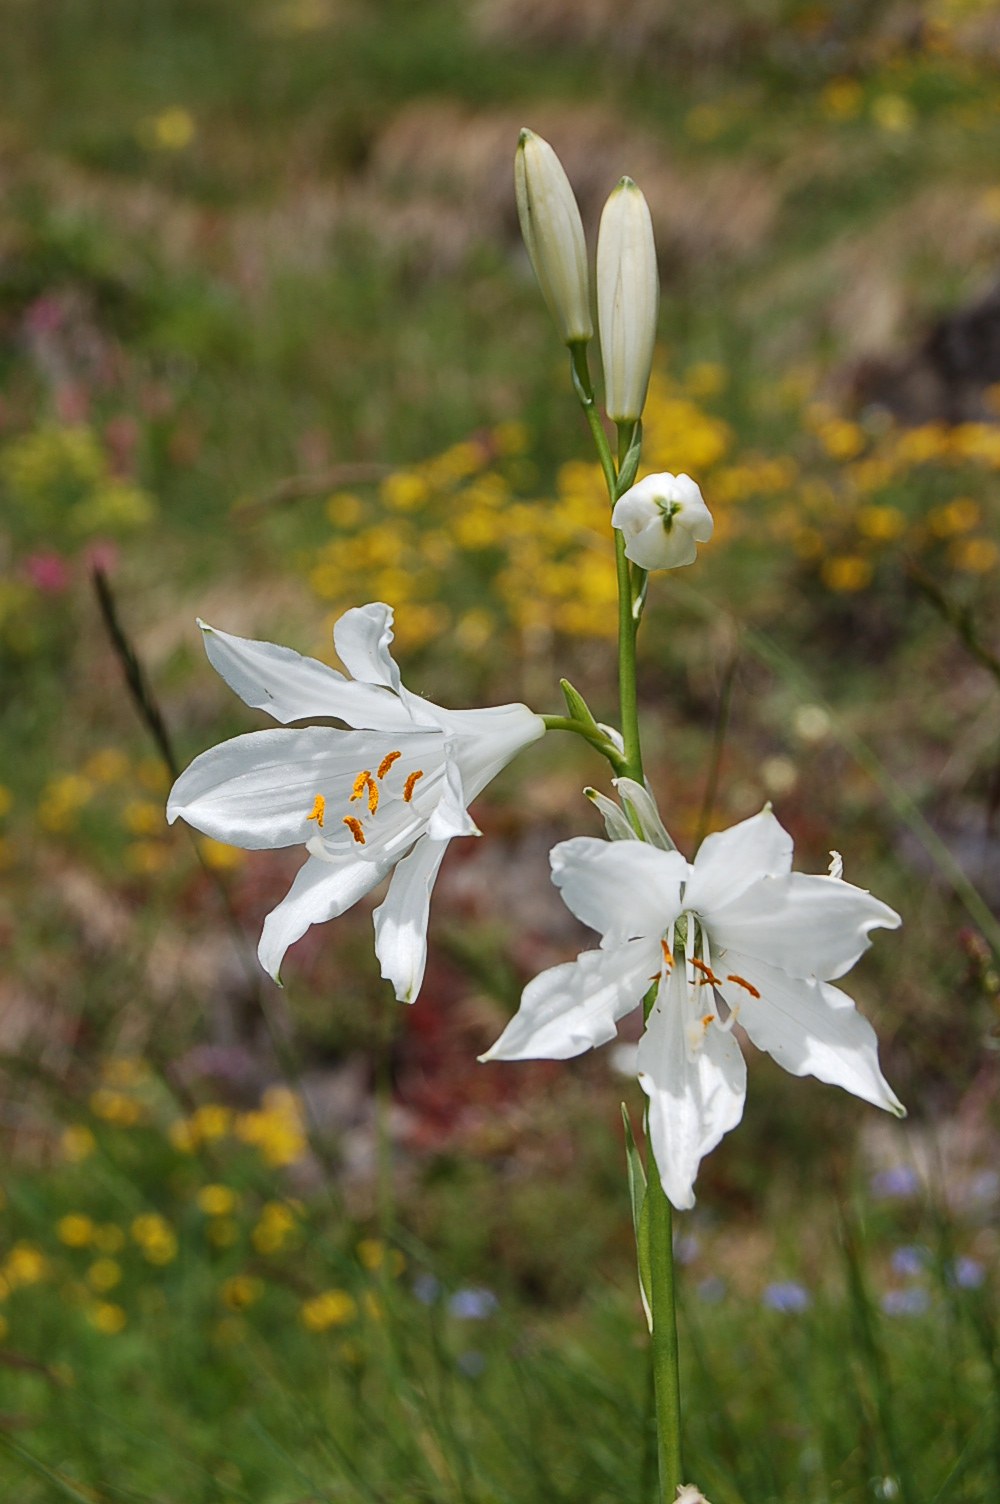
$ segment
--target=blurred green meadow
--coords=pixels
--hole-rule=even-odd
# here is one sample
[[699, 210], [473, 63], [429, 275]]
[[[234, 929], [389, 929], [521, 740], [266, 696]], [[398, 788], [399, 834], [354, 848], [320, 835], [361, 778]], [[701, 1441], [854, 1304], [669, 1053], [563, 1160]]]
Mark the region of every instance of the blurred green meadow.
[[[409, 687], [452, 706], [519, 699], [558, 714], [562, 674], [613, 720], [614, 565], [601, 479], [516, 228], [510, 162], [522, 123], [549, 138], [568, 169], [590, 230], [623, 171], [647, 193], [661, 257], [663, 304], [642, 467], [692, 473], [716, 515], [716, 537], [691, 570], [653, 579], [640, 671], [650, 781], [681, 848], [773, 801], [804, 870], [826, 871], [830, 852], [905, 919], [861, 964], [852, 991], [878, 1030], [886, 1073], [911, 1113], [905, 1125], [755, 1056], [745, 1123], [702, 1166], [697, 1210], [677, 1219], [688, 1470], [714, 1504], [988, 1504], [1000, 1497], [1000, 1357], [996, 1328], [1000, 986], [1000, 313], [988, 300], [1000, 268], [1000, 26], [986, 0], [718, 0], [710, 7], [597, 0], [143, 0], [0, 0], [0, 1133], [0, 1497], [7, 1502], [511, 1504], [644, 1501], [656, 1487], [648, 1354], [632, 1253], [619, 1102], [640, 1122], [630, 1036], [569, 1064], [477, 1065], [535, 972], [577, 953], [583, 936], [548, 883], [548, 847], [598, 824], [580, 790], [605, 772], [575, 741], [552, 734], [507, 771], [475, 808], [486, 839], [453, 846], [434, 897], [428, 979], [412, 1011], [389, 998], [370, 951], [370, 902], [298, 943], [279, 992], [255, 967], [256, 935], [299, 863], [296, 853], [244, 853], [164, 824], [169, 765], [261, 724], [208, 668], [194, 618], [330, 660], [332, 620], [347, 607], [383, 598], [397, 607], [397, 651]], [[121, 671], [123, 647], [142, 664], [144, 713]]]

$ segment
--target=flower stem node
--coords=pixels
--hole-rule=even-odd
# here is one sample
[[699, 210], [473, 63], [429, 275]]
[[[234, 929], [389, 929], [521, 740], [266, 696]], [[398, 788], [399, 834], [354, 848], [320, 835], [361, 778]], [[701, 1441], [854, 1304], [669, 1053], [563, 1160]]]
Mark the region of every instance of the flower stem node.
[[623, 533], [626, 557], [646, 570], [660, 570], [680, 567], [695, 562], [698, 544], [710, 541], [714, 530], [714, 522], [697, 483], [685, 474], [675, 475], [666, 472], [647, 476], [624, 493], [617, 502], [612, 513], [612, 524]]
[[[201, 624], [209, 660], [229, 685], [252, 707], [266, 710], [283, 727], [242, 735], [200, 754], [175, 783], [166, 806], [170, 822], [179, 817], [214, 839], [251, 850], [303, 846], [308, 854], [286, 897], [266, 918], [258, 950], [261, 965], [277, 981], [285, 951], [313, 925], [338, 916], [393, 873], [386, 898], [374, 914], [376, 955], [399, 1000], [413, 1001], [423, 979], [430, 893], [450, 838], [479, 833], [466, 807], [518, 751], [545, 733], [544, 720], [519, 703], [478, 710], [449, 711], [406, 690], [390, 652], [393, 614], [389, 605], [374, 603], [346, 612], [334, 626], [335, 647], [350, 677], [284, 647], [240, 638]], [[323, 717], [345, 722], [348, 731], [325, 725], [291, 727], [288, 723]]]
[[539, 975], [524, 990], [520, 1008], [488, 1055], [487, 1059], [569, 1058], [615, 1038], [618, 1022], [654, 989], [638, 1053], [638, 1080], [649, 1099], [649, 1139], [665, 1195], [679, 1210], [691, 1207], [699, 1162], [743, 1116], [747, 1066], [732, 1029], [737, 1020], [750, 1040], [793, 1075], [811, 1075], [902, 1117], [903, 1109], [879, 1069], [875, 1033], [846, 994], [834, 985], [867, 949], [872, 928], [898, 926], [900, 916], [868, 893], [838, 878], [792, 872], [792, 840], [769, 810], [704, 840], [693, 863], [666, 845], [648, 790], [628, 779], [617, 780], [624, 811], [614, 817], [612, 801], [596, 798], [612, 839], [577, 838], [556, 845], [551, 856], [553, 879], [571, 913], [602, 936], [600, 947]]
[[608, 417], [617, 424], [634, 423], [641, 417], [649, 382], [655, 341], [659, 294], [659, 283], [652, 223], [645, 197], [634, 182], [625, 176], [610, 196], [603, 211], [599, 231], [596, 269], [598, 318], [605, 387], [605, 406]]
[[515, 156], [515, 193], [521, 231], [535, 276], [564, 343], [570, 346], [588, 342], [593, 336], [586, 245], [579, 208], [569, 180], [553, 148], [542, 138], [526, 128], [521, 133]]

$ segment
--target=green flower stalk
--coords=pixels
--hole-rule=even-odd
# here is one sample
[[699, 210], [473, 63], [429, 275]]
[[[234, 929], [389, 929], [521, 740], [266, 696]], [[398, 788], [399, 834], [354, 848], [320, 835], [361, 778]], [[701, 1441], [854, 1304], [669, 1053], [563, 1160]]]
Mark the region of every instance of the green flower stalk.
[[572, 187], [555, 151], [544, 139], [527, 129], [522, 130], [515, 156], [515, 193], [521, 230], [535, 276], [564, 343], [571, 346], [588, 342], [593, 337], [586, 244], [579, 208]]
[[659, 284], [652, 222], [644, 194], [630, 178], [624, 176], [608, 199], [601, 217], [597, 250], [597, 297], [599, 332], [605, 384], [605, 406], [608, 417], [618, 425], [637, 423], [644, 407], [654, 352], [659, 294]]

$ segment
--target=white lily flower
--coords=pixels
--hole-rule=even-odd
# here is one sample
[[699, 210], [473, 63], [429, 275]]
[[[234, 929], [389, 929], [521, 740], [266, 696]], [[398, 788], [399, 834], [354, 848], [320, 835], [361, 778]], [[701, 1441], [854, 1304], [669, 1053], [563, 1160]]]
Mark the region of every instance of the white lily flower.
[[640, 418], [645, 402], [654, 351], [659, 294], [659, 281], [651, 216], [644, 196], [632, 179], [624, 176], [607, 201], [600, 222], [596, 262], [598, 319], [605, 388], [605, 406], [608, 417], [614, 422], [635, 422]]
[[393, 613], [388, 605], [376, 603], [347, 611], [333, 627], [336, 650], [351, 678], [287, 648], [232, 636], [200, 622], [210, 662], [242, 700], [284, 724], [314, 717], [335, 717], [355, 729], [341, 730], [325, 726], [258, 731], [237, 737], [199, 755], [175, 783], [166, 806], [169, 822], [179, 817], [216, 840], [253, 850], [305, 845], [309, 855], [287, 895], [265, 920], [258, 951], [262, 966], [276, 981], [285, 952], [310, 926], [340, 915], [395, 870], [386, 898], [374, 914], [376, 954], [400, 1001], [414, 1001], [423, 979], [430, 892], [450, 838], [478, 833], [466, 807], [519, 750], [545, 733], [544, 721], [521, 703], [459, 712], [443, 709], [406, 690], [390, 653]]
[[515, 155], [515, 193], [521, 232], [535, 275], [564, 344], [589, 342], [593, 334], [585, 237], [578, 204], [563, 166], [549, 142], [527, 129], [522, 129]]
[[[608, 826], [620, 839], [575, 838], [556, 846], [551, 855], [553, 878], [572, 913], [602, 936], [600, 948], [540, 974], [524, 990], [519, 1011], [484, 1059], [568, 1058], [615, 1037], [617, 1023], [656, 985], [656, 995], [638, 1050], [638, 1080], [649, 1098], [650, 1139], [665, 1193], [678, 1210], [692, 1207], [699, 1161], [741, 1120], [747, 1067], [731, 1028], [737, 1019], [751, 1040], [793, 1075], [811, 1075], [901, 1116], [905, 1113], [880, 1071], [874, 1030], [832, 981], [846, 974], [868, 946], [870, 929], [899, 926], [899, 915], [866, 892], [835, 877], [792, 873], [792, 840], [768, 810], [705, 840], [691, 865], [679, 853], [638, 840], [615, 819]], [[618, 791], [635, 812], [644, 800], [642, 786], [622, 778]]]
[[665, 472], [647, 476], [623, 494], [616, 503], [612, 513], [612, 525], [620, 529], [625, 539], [625, 556], [646, 570], [677, 568], [694, 562], [697, 554], [697, 544], [706, 542], [713, 536], [714, 522], [697, 483], [685, 474], [675, 475]]

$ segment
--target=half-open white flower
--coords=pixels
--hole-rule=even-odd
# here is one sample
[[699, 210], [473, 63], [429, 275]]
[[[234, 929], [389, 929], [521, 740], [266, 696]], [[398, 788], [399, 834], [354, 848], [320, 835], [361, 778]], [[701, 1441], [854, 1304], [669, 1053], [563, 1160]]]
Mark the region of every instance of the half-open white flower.
[[[705, 840], [691, 865], [675, 850], [663, 849], [661, 824], [646, 812], [648, 793], [623, 778], [618, 790], [658, 846], [632, 838], [601, 840], [581, 837], [559, 844], [551, 854], [553, 879], [573, 914], [602, 935], [601, 948], [540, 974], [525, 988], [519, 1011], [484, 1059], [568, 1058], [615, 1037], [617, 1021], [657, 988], [638, 1051], [638, 1078], [649, 1099], [651, 1143], [664, 1190], [676, 1208], [691, 1207], [699, 1162], [742, 1117], [746, 1082], [745, 1060], [731, 1029], [737, 1019], [751, 1040], [793, 1075], [813, 1075], [901, 1116], [903, 1109], [880, 1072], [875, 1033], [848, 996], [830, 983], [847, 973], [869, 944], [869, 930], [899, 925], [899, 915], [868, 893], [835, 877], [792, 873], [792, 840], [769, 810]], [[632, 835], [612, 819], [611, 834]]]
[[697, 556], [697, 544], [707, 542], [713, 535], [714, 522], [697, 483], [686, 474], [675, 475], [666, 472], [647, 476], [624, 493], [616, 503], [612, 513], [612, 525], [623, 532], [626, 556], [646, 570], [675, 568], [692, 563]]
[[266, 917], [258, 951], [262, 967], [277, 980], [285, 952], [311, 925], [339, 916], [396, 868], [385, 900], [374, 914], [376, 955], [399, 1000], [413, 1001], [423, 979], [430, 892], [450, 838], [478, 833], [466, 807], [519, 750], [545, 733], [544, 721], [522, 704], [460, 711], [445, 710], [404, 689], [391, 651], [393, 612], [386, 604], [374, 603], [347, 611], [334, 626], [335, 649], [352, 678], [284, 647], [239, 638], [200, 623], [210, 662], [242, 699], [282, 723], [324, 717], [340, 719], [353, 731], [324, 726], [259, 731], [240, 736], [200, 754], [175, 783], [166, 806], [170, 822], [179, 817], [216, 840], [253, 850], [305, 845], [309, 855], [284, 900]]

